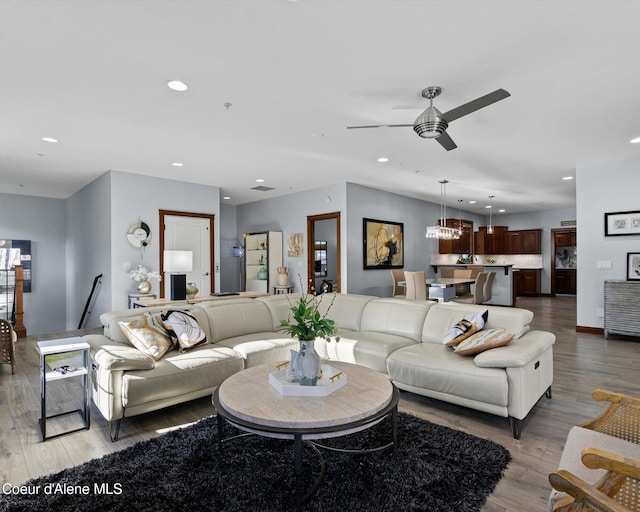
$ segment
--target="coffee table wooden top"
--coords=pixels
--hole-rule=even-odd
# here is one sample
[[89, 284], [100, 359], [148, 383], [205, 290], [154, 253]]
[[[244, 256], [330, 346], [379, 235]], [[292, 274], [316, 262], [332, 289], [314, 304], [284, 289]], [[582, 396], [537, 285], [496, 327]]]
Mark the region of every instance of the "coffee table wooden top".
[[269, 374], [277, 369], [273, 364], [261, 365], [244, 370], [231, 376], [222, 383], [217, 392], [220, 405], [229, 413], [256, 426], [281, 428], [293, 431], [332, 427], [349, 424], [370, 418], [390, 404], [393, 399], [397, 400], [397, 392], [387, 376], [362, 366], [334, 361], [326, 362], [347, 375], [348, 383], [326, 397], [296, 396], [282, 396], [269, 382]]

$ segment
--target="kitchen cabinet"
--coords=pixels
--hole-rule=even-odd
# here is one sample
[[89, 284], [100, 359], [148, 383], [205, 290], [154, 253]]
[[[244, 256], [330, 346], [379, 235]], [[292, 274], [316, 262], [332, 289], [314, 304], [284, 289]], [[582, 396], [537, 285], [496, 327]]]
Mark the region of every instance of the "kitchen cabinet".
[[278, 273], [277, 268], [283, 266], [283, 241], [282, 232], [268, 231], [267, 232], [251, 233], [244, 234], [245, 257], [245, 291], [269, 292], [271, 286], [277, 284], [277, 277]]
[[506, 254], [541, 254], [541, 229], [532, 229], [530, 230], [522, 230], [506, 231], [505, 236]]
[[541, 288], [541, 269], [519, 269], [514, 271], [514, 284], [516, 291], [516, 295], [521, 296], [539, 296]]
[[571, 231], [559, 231], [554, 234], [555, 238], [555, 244], [558, 246], [576, 246], [576, 234], [575, 229]]
[[555, 269], [555, 292], [558, 294], [569, 294], [576, 295], [576, 269]]
[[487, 226], [483, 226], [474, 234], [475, 246], [475, 254], [482, 255], [505, 254], [505, 234], [508, 229], [506, 226], [493, 226], [493, 234], [487, 233]]
[[455, 240], [439, 240], [439, 254], [472, 254], [473, 252], [472, 242], [473, 226], [473, 222], [463, 219], [462, 220], [449, 218], [445, 220], [445, 226], [453, 228], [460, 229], [460, 222], [462, 222], [462, 234], [460, 238]]

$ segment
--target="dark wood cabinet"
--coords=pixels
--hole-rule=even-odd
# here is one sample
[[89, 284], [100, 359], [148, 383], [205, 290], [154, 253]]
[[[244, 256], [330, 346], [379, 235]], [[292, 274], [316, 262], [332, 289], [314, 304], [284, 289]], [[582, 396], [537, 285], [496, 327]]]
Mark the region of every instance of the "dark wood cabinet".
[[555, 292], [559, 294], [569, 294], [576, 295], [576, 269], [555, 269]]
[[533, 229], [531, 230], [523, 230], [507, 231], [505, 234], [505, 238], [506, 254], [541, 254], [541, 229]]
[[[460, 239], [452, 240], [439, 240], [439, 254], [472, 254], [473, 252], [472, 242], [473, 226], [473, 222], [468, 220], [462, 219], [462, 235]], [[460, 219], [452, 219], [450, 218], [445, 220], [445, 226], [460, 229]]]
[[576, 246], [576, 234], [575, 230], [571, 231], [562, 231], [554, 233], [555, 239], [555, 244], [558, 246]]
[[487, 233], [487, 226], [483, 226], [474, 234], [475, 246], [475, 254], [487, 255], [500, 254], [505, 254], [505, 241], [504, 237], [508, 228], [505, 226], [494, 226], [493, 233], [491, 234]]
[[520, 269], [515, 271], [514, 272], [514, 284], [516, 291], [516, 295], [521, 296], [539, 296], [541, 288], [541, 269]]

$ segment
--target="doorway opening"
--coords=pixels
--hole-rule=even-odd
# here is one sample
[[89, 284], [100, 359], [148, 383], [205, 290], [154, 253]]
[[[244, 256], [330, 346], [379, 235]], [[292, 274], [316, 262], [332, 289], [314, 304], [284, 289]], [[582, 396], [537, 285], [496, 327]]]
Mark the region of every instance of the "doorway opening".
[[315, 294], [330, 291], [341, 292], [341, 247], [340, 224], [340, 212], [333, 212], [319, 215], [307, 216], [307, 293]]
[[576, 232], [575, 228], [551, 229], [551, 245], [550, 249], [551, 259], [551, 286], [550, 293], [552, 297], [557, 294], [568, 295], [576, 295], [577, 289], [577, 281], [576, 277], [577, 267]]
[[[214, 232], [214, 215], [197, 213], [165, 210], [159, 210], [159, 224], [161, 232], [159, 253], [159, 258], [161, 273], [164, 266], [164, 250], [182, 250], [191, 251], [193, 256], [192, 272], [187, 272], [187, 282], [194, 282], [199, 290], [197, 295], [206, 296], [215, 291]], [[160, 298], [169, 297], [169, 275], [164, 275], [160, 288]]]

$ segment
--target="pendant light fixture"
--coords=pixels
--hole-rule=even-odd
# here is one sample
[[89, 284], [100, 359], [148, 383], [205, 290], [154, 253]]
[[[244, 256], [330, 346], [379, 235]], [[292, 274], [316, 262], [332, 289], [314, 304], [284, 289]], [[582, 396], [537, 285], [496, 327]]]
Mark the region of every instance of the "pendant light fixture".
[[434, 238], [448, 240], [459, 239], [461, 235], [461, 230], [459, 229], [448, 227], [446, 225], [446, 188], [447, 180], [443, 180], [439, 182], [441, 186], [440, 220], [437, 225], [428, 226], [426, 230], [426, 238]]
[[488, 224], [488, 226], [486, 232], [491, 235], [494, 231], [494, 227], [492, 223], [492, 201], [494, 197], [492, 194], [490, 197], [489, 195], [490, 203], [488, 207], [490, 212], [489, 226]]

